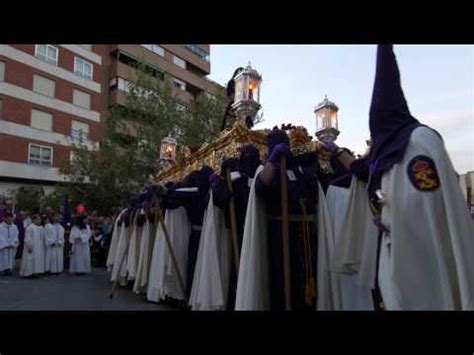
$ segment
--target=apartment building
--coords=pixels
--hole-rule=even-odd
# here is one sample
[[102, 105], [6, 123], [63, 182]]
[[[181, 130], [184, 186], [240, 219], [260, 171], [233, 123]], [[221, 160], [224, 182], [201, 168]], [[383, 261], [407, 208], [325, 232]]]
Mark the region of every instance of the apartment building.
[[9, 191], [25, 185], [39, 185], [47, 193], [54, 191], [54, 185], [65, 178], [58, 173], [62, 162], [72, 160], [72, 147], [78, 143], [92, 149], [99, 149], [99, 142], [105, 133], [104, 126], [110, 106], [125, 104], [127, 84], [134, 76], [134, 64], [140, 61], [152, 69], [157, 79], [169, 83], [184, 108], [193, 109], [195, 100], [202, 94], [215, 95], [224, 88], [206, 78], [210, 71], [209, 45], [121, 45], [10, 44], [0, 46], [0, 195], [7, 195]]

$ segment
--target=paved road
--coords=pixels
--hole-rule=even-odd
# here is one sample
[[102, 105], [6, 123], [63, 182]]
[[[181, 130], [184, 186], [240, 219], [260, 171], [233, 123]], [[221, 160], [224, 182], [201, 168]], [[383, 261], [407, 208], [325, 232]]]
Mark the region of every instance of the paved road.
[[130, 290], [121, 288], [117, 289], [113, 299], [109, 299], [112, 284], [111, 284], [109, 275], [105, 269], [93, 269], [91, 274], [80, 276], [66, 273], [58, 276], [46, 276], [39, 279], [24, 279], [17, 276], [0, 276], [0, 311], [11, 310], [63, 310], [102, 311], [125, 310], [174, 310], [167, 306], [147, 302], [144, 295], [136, 295]]

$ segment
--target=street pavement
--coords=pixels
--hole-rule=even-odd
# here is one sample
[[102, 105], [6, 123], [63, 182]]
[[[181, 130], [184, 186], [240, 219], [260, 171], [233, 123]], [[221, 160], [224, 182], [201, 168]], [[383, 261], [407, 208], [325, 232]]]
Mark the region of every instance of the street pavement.
[[137, 295], [130, 290], [118, 287], [112, 300], [109, 297], [112, 286], [109, 273], [104, 269], [96, 269], [90, 274], [81, 276], [70, 274], [66, 271], [61, 275], [44, 276], [38, 279], [30, 279], [20, 278], [17, 274], [18, 268], [14, 276], [0, 276], [0, 311], [27, 311], [34, 310], [51, 311], [55, 310], [74, 311], [120, 311], [143, 310], [155, 311], [160, 310], [175, 310], [168, 306], [147, 302], [145, 295]]

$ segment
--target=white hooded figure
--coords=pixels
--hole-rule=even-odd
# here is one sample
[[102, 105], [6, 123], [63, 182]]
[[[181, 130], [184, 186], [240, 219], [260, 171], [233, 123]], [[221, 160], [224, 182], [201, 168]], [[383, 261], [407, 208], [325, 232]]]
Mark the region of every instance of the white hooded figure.
[[76, 273], [80, 274], [85, 273], [91, 273], [91, 264], [90, 245], [91, 231], [89, 225], [79, 221], [79, 224], [73, 226], [69, 237], [69, 241], [72, 245], [71, 249], [72, 253], [69, 271], [72, 273]]
[[17, 226], [13, 222], [13, 215], [7, 215], [4, 222], [0, 223], [0, 272], [9, 270], [11, 272], [14, 268], [15, 264], [15, 260], [16, 250], [19, 244], [19, 232]]
[[474, 310], [474, 227], [455, 172], [440, 136], [432, 129], [419, 123], [410, 113], [401, 86], [399, 73], [392, 45], [379, 45], [377, 53], [377, 67], [370, 116], [371, 137], [374, 143], [370, 166], [369, 196], [371, 205], [378, 216], [375, 220], [380, 229], [378, 275], [379, 289], [383, 303], [388, 310]]
[[59, 215], [54, 215], [52, 223], [48, 223], [45, 227], [46, 260], [45, 266], [46, 270], [54, 274], [58, 274], [63, 272], [64, 264], [64, 229], [59, 222]]
[[28, 226], [25, 232], [25, 238], [20, 270], [20, 276], [25, 277], [42, 274], [45, 272], [45, 251], [44, 228], [41, 224], [41, 220], [38, 214], [33, 217], [33, 223]]

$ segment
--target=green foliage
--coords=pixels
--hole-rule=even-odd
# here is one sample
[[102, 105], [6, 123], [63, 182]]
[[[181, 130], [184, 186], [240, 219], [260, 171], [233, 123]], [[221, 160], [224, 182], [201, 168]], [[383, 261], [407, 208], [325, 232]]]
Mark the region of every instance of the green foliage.
[[41, 201], [43, 197], [44, 193], [41, 187], [34, 186], [26, 186], [18, 188], [14, 191], [12, 191], [12, 195], [15, 202], [15, 209], [23, 209], [31, 211], [33, 213], [39, 213], [41, 206]]
[[137, 69], [136, 81], [130, 84], [126, 95], [127, 101], [124, 107], [117, 106], [111, 108], [111, 115], [107, 119], [107, 137], [100, 142], [100, 151], [89, 151], [83, 146], [74, 147], [74, 161], [61, 166], [60, 170], [71, 182], [60, 187], [61, 194], [71, 197], [75, 203], [84, 203], [88, 211], [97, 210], [99, 214], [109, 214], [126, 204], [129, 198], [142, 190], [151, 174], [156, 174], [161, 168], [159, 157], [161, 142], [168, 134], [173, 133], [180, 144], [188, 146], [199, 146], [214, 139], [218, 135], [226, 104], [226, 98], [222, 95], [212, 98], [202, 95], [195, 101], [195, 106], [182, 110], [183, 103], [173, 95], [170, 84], [151, 76], [148, 68], [141, 66]]

